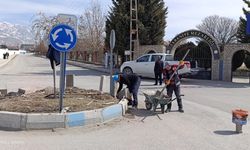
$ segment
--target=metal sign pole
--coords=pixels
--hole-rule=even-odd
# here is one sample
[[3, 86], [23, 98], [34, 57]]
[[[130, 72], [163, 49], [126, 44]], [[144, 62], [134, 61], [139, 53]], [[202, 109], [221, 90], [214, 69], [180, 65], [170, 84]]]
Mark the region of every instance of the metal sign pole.
[[52, 47], [56, 49], [58, 51], [60, 51], [60, 65], [61, 63], [60, 70], [60, 84], [59, 103], [59, 111], [62, 112], [63, 108], [63, 99], [65, 87], [65, 83], [66, 57], [66, 52], [74, 48], [77, 42], [77, 36], [75, 30], [71, 27], [67, 25], [63, 24], [60, 24], [51, 29], [49, 36], [50, 42]]
[[110, 56], [111, 54], [110, 59], [110, 95], [114, 96], [113, 95], [113, 87], [114, 89], [112, 77], [113, 71], [113, 49], [111, 49]]
[[110, 56], [111, 54], [110, 59], [110, 94], [111, 96], [115, 96], [114, 86], [114, 82], [112, 78], [113, 70], [113, 50], [115, 46], [115, 31], [113, 30], [111, 30], [110, 39], [110, 50], [111, 48], [110, 52]]
[[54, 89], [54, 98], [56, 98], [56, 73], [55, 68], [56, 70], [55, 66], [55, 62], [53, 61], [52, 60], [53, 66], [53, 81], [54, 85], [53, 83]]
[[59, 111], [62, 112], [63, 108], [63, 98], [65, 87], [65, 78], [66, 62], [66, 52], [61, 52], [60, 59], [60, 64], [61, 62], [60, 69], [60, 91], [59, 100], [60, 100], [59, 104], [60, 106]]

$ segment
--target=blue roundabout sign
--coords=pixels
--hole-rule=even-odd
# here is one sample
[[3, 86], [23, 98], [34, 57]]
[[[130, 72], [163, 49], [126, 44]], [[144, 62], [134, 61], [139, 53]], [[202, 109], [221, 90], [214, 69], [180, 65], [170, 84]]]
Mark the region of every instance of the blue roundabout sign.
[[51, 29], [49, 36], [49, 39], [52, 46], [57, 50], [62, 52], [66, 52], [70, 50], [75, 47], [77, 40], [76, 32], [75, 32], [73, 28], [67, 25], [63, 24], [60, 24]]

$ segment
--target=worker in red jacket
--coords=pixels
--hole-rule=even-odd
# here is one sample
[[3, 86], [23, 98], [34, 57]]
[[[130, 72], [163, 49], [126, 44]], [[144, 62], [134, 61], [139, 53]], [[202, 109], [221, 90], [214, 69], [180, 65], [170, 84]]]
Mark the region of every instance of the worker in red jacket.
[[[163, 77], [166, 85], [167, 95], [172, 98], [173, 91], [175, 93], [177, 100], [178, 107], [178, 111], [182, 113], [184, 112], [183, 108], [182, 101], [180, 94], [180, 78], [177, 71], [178, 66], [176, 65], [172, 65], [172, 66], [167, 63], [166, 62], [163, 72]], [[172, 103], [169, 103], [165, 112], [170, 112], [171, 110]], [[182, 61], [180, 61], [180, 67], [178, 68], [183, 68], [184, 64], [184, 62]], [[172, 75], [172, 79], [171, 77]]]

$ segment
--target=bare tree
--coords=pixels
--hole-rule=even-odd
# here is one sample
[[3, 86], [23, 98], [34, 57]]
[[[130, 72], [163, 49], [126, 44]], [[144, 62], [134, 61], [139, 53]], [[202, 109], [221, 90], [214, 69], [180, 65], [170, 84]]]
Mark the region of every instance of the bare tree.
[[47, 41], [48, 39], [49, 33], [51, 29], [58, 21], [57, 22], [57, 17], [55, 16], [46, 16], [45, 13], [39, 12], [41, 13], [38, 13], [35, 17], [35, 18], [32, 22], [32, 30], [35, 35], [35, 40], [37, 44], [39, 44], [43, 41]]
[[101, 8], [98, 2], [96, 1], [92, 1], [91, 7], [88, 9], [80, 16], [79, 21], [79, 29], [78, 34], [79, 32], [79, 38], [84, 40], [86, 50], [92, 51], [98, 51], [103, 48], [104, 39], [103, 35], [105, 30], [105, 17], [101, 10]]
[[219, 44], [223, 47], [225, 44], [229, 43], [233, 43], [237, 42], [237, 40], [236, 36], [238, 27], [239, 26], [237, 21], [236, 20], [225, 17], [221, 17], [217, 15], [213, 15], [213, 16], [206, 17], [203, 21], [202, 19], [202, 23], [196, 26], [198, 29], [204, 32], [208, 33], [216, 39]]

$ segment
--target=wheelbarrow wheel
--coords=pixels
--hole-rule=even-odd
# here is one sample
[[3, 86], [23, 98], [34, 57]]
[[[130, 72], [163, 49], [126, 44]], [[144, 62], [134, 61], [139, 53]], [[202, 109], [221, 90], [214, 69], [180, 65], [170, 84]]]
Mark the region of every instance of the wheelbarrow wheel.
[[152, 108], [152, 103], [146, 102], [145, 101], [145, 106], [147, 110], [151, 110]]
[[163, 115], [165, 111], [165, 105], [163, 104], [161, 104], [161, 111]]

